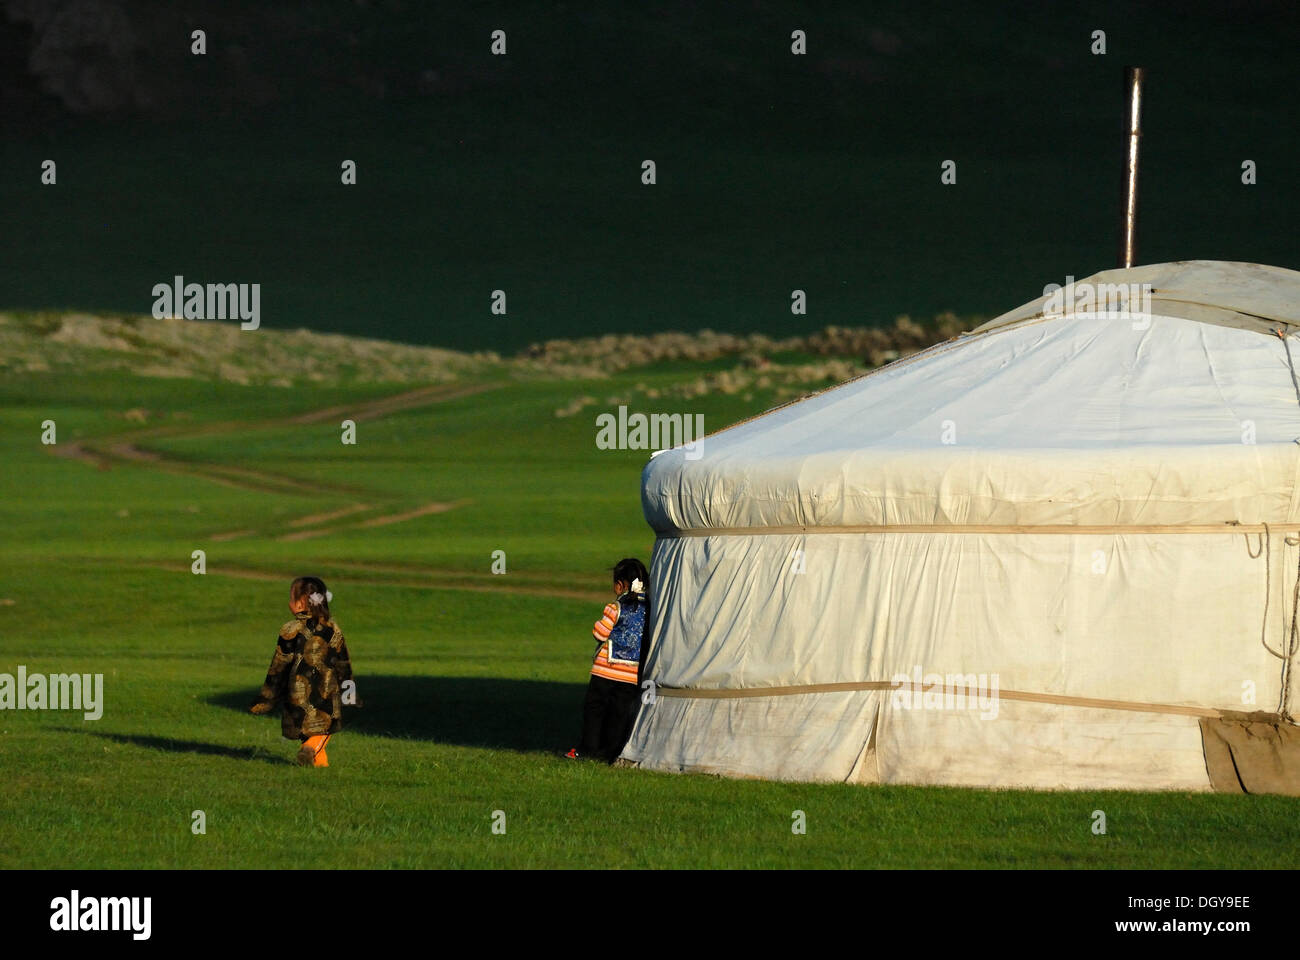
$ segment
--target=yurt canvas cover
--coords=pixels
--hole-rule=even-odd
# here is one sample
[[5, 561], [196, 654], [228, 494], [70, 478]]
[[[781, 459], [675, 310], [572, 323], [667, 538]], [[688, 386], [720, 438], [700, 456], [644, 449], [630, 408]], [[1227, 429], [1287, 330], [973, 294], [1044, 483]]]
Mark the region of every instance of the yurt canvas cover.
[[652, 633], [642, 676], [655, 684], [655, 697], [642, 706], [624, 760], [652, 769], [785, 779], [1060, 788], [1209, 789], [1201, 721], [1226, 712], [1286, 710], [1300, 515], [1300, 339], [1283, 339], [1300, 328], [1300, 273], [1261, 265], [1196, 261], [1107, 271], [1079, 283], [1149, 285], [1151, 317], [1119, 317], [1079, 311], [1077, 301], [1043, 297], [965, 334], [836, 387], [706, 437], [697, 453], [680, 447], [655, 456], [643, 471], [643, 511], [657, 535], [651, 570]]

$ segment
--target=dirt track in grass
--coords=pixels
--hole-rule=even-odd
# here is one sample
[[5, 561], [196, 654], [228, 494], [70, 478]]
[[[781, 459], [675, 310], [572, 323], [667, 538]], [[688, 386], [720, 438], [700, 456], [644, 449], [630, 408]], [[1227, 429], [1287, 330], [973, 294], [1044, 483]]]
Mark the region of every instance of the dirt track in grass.
[[[291, 416], [262, 421], [223, 421], [192, 427], [172, 426], [144, 429], [130, 433], [128, 440], [118, 437], [51, 445], [46, 448], [56, 456], [106, 470], [125, 464], [198, 478], [223, 485], [270, 494], [300, 494], [356, 498], [341, 508], [292, 519], [288, 525], [297, 529], [276, 538], [282, 541], [297, 541], [326, 536], [344, 529], [386, 526], [454, 509], [471, 503], [467, 498], [449, 502], [429, 502], [404, 510], [393, 496], [346, 485], [331, 485], [250, 468], [184, 459], [141, 444], [152, 439], [187, 439], [239, 432], [273, 429], [327, 422], [340, 417], [358, 422], [378, 420], [390, 414], [468, 397], [500, 387], [499, 383], [426, 386], [355, 404], [337, 405]], [[272, 534], [251, 529], [217, 531], [208, 536], [214, 543]]]

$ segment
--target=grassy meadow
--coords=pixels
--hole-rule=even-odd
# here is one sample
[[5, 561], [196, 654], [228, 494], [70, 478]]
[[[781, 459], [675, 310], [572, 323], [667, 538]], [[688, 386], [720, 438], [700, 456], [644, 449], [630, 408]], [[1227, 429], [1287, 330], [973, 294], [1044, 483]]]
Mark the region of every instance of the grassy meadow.
[[[0, 671], [103, 673], [104, 717], [54, 711], [0, 712], [0, 866], [7, 868], [875, 867], [1222, 868], [1300, 866], [1294, 828], [1300, 800], [1267, 796], [1028, 792], [778, 783], [661, 774], [566, 761], [557, 754], [577, 739], [593, 621], [609, 596], [607, 567], [625, 554], [648, 558], [653, 536], [640, 514], [639, 475], [645, 452], [597, 450], [593, 415], [622, 401], [639, 409], [688, 410], [676, 391], [716, 381], [728, 361], [664, 362], [596, 380], [525, 371], [505, 361], [485, 361], [432, 385], [343, 378], [281, 386], [216, 378], [139, 376], [125, 370], [9, 370], [0, 385]], [[346, 711], [344, 732], [331, 742], [329, 770], [298, 769], [276, 719], [246, 713], [269, 662], [293, 575], [321, 574], [334, 592], [333, 611], [349, 638], [363, 708]], [[688, 402], [711, 430], [774, 404], [778, 389], [708, 390]], [[340, 443], [341, 420], [356, 420], [356, 445]], [[1090, 833], [1095, 808], [1107, 811], [1108, 835]], [[807, 814], [807, 835], [791, 834], [794, 810]], [[45, 420], [56, 421], [57, 444], [40, 443]], [[206, 574], [190, 571], [194, 550], [206, 552]], [[490, 572], [495, 550], [506, 552], [506, 574]], [[206, 835], [190, 831], [195, 810], [206, 815]], [[494, 811], [504, 811], [506, 832], [492, 832]]]

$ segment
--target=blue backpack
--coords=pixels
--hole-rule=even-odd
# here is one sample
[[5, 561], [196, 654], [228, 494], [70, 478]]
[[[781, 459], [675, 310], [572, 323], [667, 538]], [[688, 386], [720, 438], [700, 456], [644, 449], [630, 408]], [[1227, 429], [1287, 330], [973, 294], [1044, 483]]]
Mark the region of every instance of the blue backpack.
[[620, 614], [609, 636], [609, 660], [638, 663], [640, 658], [641, 646], [647, 622], [647, 603], [644, 595], [628, 593], [618, 598]]

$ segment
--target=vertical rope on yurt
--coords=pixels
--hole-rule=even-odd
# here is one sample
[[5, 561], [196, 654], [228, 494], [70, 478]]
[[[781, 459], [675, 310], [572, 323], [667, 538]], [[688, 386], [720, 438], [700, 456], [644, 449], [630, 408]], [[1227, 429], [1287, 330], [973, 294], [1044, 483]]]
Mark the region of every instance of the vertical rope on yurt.
[[[1265, 559], [1265, 581], [1266, 585], [1263, 617], [1261, 625], [1261, 644], [1268, 653], [1282, 661], [1281, 688], [1278, 710], [1279, 716], [1287, 720], [1293, 720], [1290, 713], [1290, 693], [1293, 659], [1300, 645], [1300, 557], [1298, 557], [1297, 574], [1293, 593], [1292, 614], [1289, 636], [1283, 623], [1284, 638], [1287, 642], [1285, 654], [1269, 646], [1266, 639], [1268, 615], [1271, 597], [1271, 532], [1264, 522], [1264, 533], [1260, 534], [1259, 545], [1255, 550], [1250, 547], [1249, 534], [1244, 534], [1248, 554], [1253, 560], [1263, 555]], [[1300, 536], [1284, 536], [1284, 544], [1290, 546], [1300, 546]]]
[[[1292, 679], [1292, 666], [1300, 635], [1300, 624], [1297, 619], [1300, 614], [1300, 557], [1298, 557], [1296, 583], [1293, 591], [1291, 627], [1284, 655], [1276, 653], [1265, 644], [1265, 648], [1283, 661], [1282, 668], [1281, 691], [1278, 711], [1280, 718], [1293, 722], [1290, 712], [1290, 690]], [[1297, 377], [1294, 361], [1289, 345], [1289, 331], [1285, 328], [1278, 328], [1274, 332], [1283, 342], [1290, 374], [1296, 394], [1298, 403], [1300, 403], [1300, 381]], [[1300, 547], [1300, 536], [1284, 536], [1284, 545]]]
[[1249, 541], [1249, 533], [1242, 534], [1246, 542], [1248, 555], [1253, 559], [1258, 558], [1262, 553], [1265, 557], [1266, 590], [1265, 595], [1263, 619], [1261, 627], [1261, 645], [1272, 655], [1279, 658], [1284, 656], [1269, 647], [1266, 640], [1267, 620], [1271, 597], [1271, 534], [1267, 523], [1263, 523], [1264, 533], [1260, 535], [1259, 548], [1252, 552]]
[[[1298, 558], [1296, 582], [1293, 593], [1292, 615], [1289, 641], [1286, 654], [1283, 658], [1282, 679], [1282, 689], [1278, 713], [1283, 719], [1294, 722], [1289, 709], [1292, 675], [1292, 665], [1300, 636], [1298, 617], [1300, 613], [1300, 558]], [[1288, 536], [1283, 538], [1285, 544], [1291, 546], [1300, 546], [1300, 537]]]

